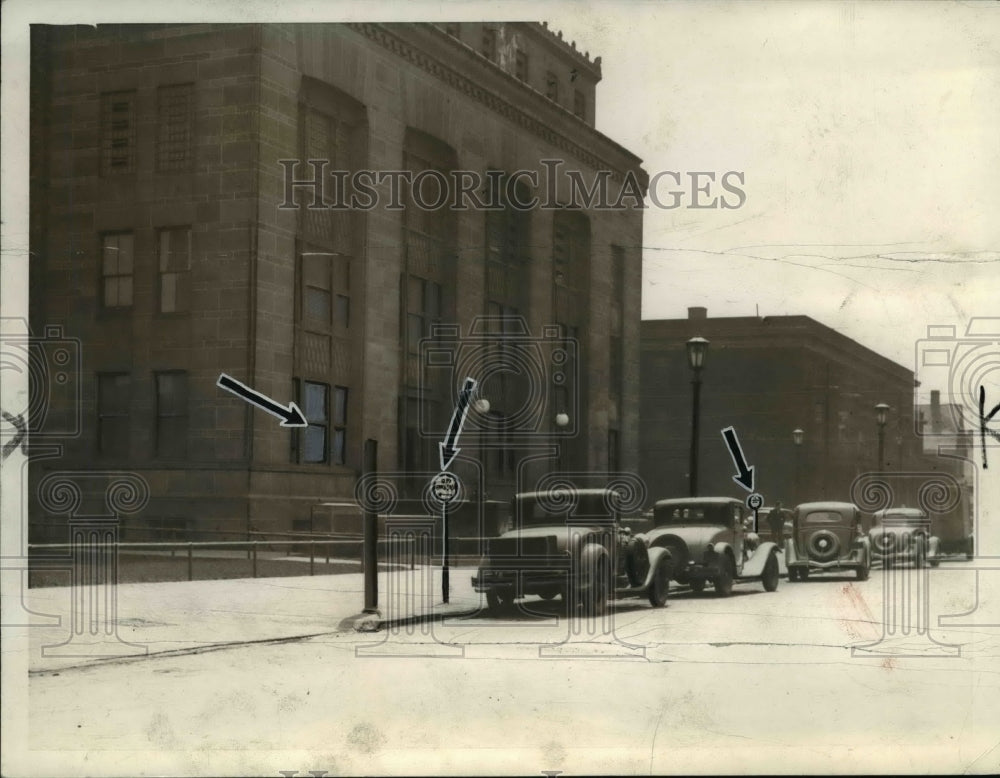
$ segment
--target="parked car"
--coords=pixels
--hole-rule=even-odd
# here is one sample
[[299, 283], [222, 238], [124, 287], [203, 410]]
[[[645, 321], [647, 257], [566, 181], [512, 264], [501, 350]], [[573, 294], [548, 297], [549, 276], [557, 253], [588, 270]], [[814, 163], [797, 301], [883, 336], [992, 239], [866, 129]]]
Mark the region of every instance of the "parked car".
[[940, 540], [931, 534], [931, 520], [922, 509], [900, 507], [881, 510], [874, 514], [875, 523], [869, 534], [871, 544], [873, 560], [881, 562], [885, 569], [895, 564], [909, 562], [918, 568], [927, 563], [936, 568], [940, 563]]
[[559, 595], [570, 607], [581, 606], [586, 614], [595, 615], [603, 612], [610, 597], [646, 597], [655, 608], [666, 605], [670, 577], [670, 553], [664, 548], [650, 549], [627, 528], [622, 526], [620, 516], [621, 494], [611, 489], [568, 489], [522, 493], [512, 499], [512, 529], [495, 538], [488, 539], [486, 553], [472, 582], [475, 591], [485, 593], [490, 611], [501, 611], [518, 599], [532, 594], [549, 600]]
[[854, 570], [858, 580], [867, 580], [872, 565], [872, 552], [869, 538], [865, 535], [862, 513], [856, 504], [845, 502], [813, 502], [799, 505], [793, 512], [791, 533], [785, 544], [785, 556], [789, 581], [807, 580], [811, 572]]
[[[771, 537], [771, 529], [768, 521], [771, 513], [775, 508], [772, 506], [764, 506], [758, 510], [757, 533], [762, 537]], [[793, 511], [786, 508], [778, 508], [782, 517], [782, 538], [788, 537], [792, 529], [792, 521]]]
[[642, 536], [651, 554], [657, 549], [667, 549], [671, 553], [671, 578], [700, 592], [711, 581], [718, 596], [731, 595], [734, 581], [761, 580], [765, 590], [771, 592], [777, 589], [780, 576], [777, 545], [772, 542], [760, 542], [753, 550], [748, 546], [745, 522], [748, 510], [740, 500], [723, 497], [696, 497], [660, 500], [654, 506], [654, 527]]

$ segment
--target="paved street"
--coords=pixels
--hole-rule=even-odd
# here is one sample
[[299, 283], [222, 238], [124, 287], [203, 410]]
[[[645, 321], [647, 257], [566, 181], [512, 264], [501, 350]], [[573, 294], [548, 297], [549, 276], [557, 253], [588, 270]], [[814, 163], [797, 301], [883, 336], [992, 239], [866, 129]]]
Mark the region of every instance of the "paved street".
[[[764, 593], [759, 583], [739, 585], [728, 600], [676, 590], [662, 611], [637, 600], [618, 601], [607, 621], [563, 618], [558, 602], [526, 601], [532, 611], [500, 619], [481, 614], [367, 634], [331, 631], [301, 640], [235, 646], [209, 652], [178, 653], [118, 663], [36, 671], [29, 681], [29, 740], [40, 775], [84, 758], [94, 771], [277, 775], [280, 769], [336, 773], [597, 772], [647, 773], [772, 771], [777, 773], [881, 771], [991, 773], [1000, 769], [1000, 664], [1000, 627], [937, 627], [938, 615], [972, 610], [977, 578], [964, 562], [953, 562], [929, 572], [931, 633], [882, 644], [883, 654], [852, 655], [851, 646], [876, 643], [882, 635], [883, 571], [860, 583], [851, 576], [781, 584], [776, 593]], [[996, 602], [992, 578], [979, 576], [981, 600]]]

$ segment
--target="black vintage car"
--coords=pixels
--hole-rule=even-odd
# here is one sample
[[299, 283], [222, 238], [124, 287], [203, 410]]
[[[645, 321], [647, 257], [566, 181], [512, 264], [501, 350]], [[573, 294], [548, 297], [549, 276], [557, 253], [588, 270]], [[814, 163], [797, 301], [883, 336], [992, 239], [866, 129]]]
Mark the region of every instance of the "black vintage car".
[[501, 611], [519, 598], [534, 594], [548, 600], [560, 595], [572, 609], [579, 605], [585, 614], [596, 615], [603, 612], [610, 597], [645, 596], [654, 607], [665, 606], [669, 584], [669, 551], [649, 548], [620, 523], [621, 496], [616, 490], [559, 488], [544, 492], [520, 493], [512, 499], [512, 529], [487, 541], [487, 552], [472, 583], [475, 591], [485, 593], [490, 611]]
[[853, 503], [833, 501], [805, 503], [797, 506], [794, 512], [792, 532], [786, 543], [785, 550], [789, 581], [807, 580], [811, 573], [853, 571], [858, 580], [865, 580], [869, 577], [873, 556], [871, 545], [864, 533], [864, 525], [860, 509]]

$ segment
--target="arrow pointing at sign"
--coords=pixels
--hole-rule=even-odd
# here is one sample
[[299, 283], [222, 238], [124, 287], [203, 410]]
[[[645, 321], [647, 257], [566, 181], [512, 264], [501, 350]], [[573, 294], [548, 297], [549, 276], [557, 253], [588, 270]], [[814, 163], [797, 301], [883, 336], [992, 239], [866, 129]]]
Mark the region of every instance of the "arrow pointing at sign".
[[440, 469], [444, 472], [454, 460], [460, 450], [456, 445], [470, 407], [472, 395], [477, 386], [477, 381], [471, 377], [467, 377], [460, 392], [457, 405], [453, 413], [446, 438], [444, 442], [439, 443]]
[[308, 423], [295, 403], [291, 402], [288, 406], [284, 406], [223, 373], [216, 382], [218, 386], [232, 393], [272, 415], [282, 419], [280, 426], [287, 427], [307, 427]]
[[738, 474], [732, 478], [749, 492], [754, 492], [754, 468], [747, 466], [742, 450], [733, 426], [729, 426], [721, 431], [738, 472]]

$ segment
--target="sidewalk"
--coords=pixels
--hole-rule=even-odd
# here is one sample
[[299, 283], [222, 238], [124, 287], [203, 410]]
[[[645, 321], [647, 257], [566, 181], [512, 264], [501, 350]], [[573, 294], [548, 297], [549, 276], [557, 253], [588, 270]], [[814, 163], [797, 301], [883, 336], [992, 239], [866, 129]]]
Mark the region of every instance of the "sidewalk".
[[[27, 663], [30, 673], [47, 672], [90, 664], [123, 661], [147, 655], [206, 651], [234, 644], [288, 640], [353, 629], [364, 604], [363, 574], [346, 574], [317, 576], [119, 584], [105, 606], [105, 587], [83, 587], [77, 600], [77, 636], [73, 634], [72, 587], [52, 587], [23, 589], [23, 611], [16, 592], [3, 593], [5, 622], [32, 623], [20, 645], [29, 652]], [[379, 573], [379, 618], [374, 624], [370, 615], [357, 628], [377, 628], [412, 619], [441, 618], [475, 612], [480, 608], [480, 596], [471, 589], [475, 567], [451, 567], [449, 605], [442, 602], [440, 567], [419, 566], [415, 569]]]

